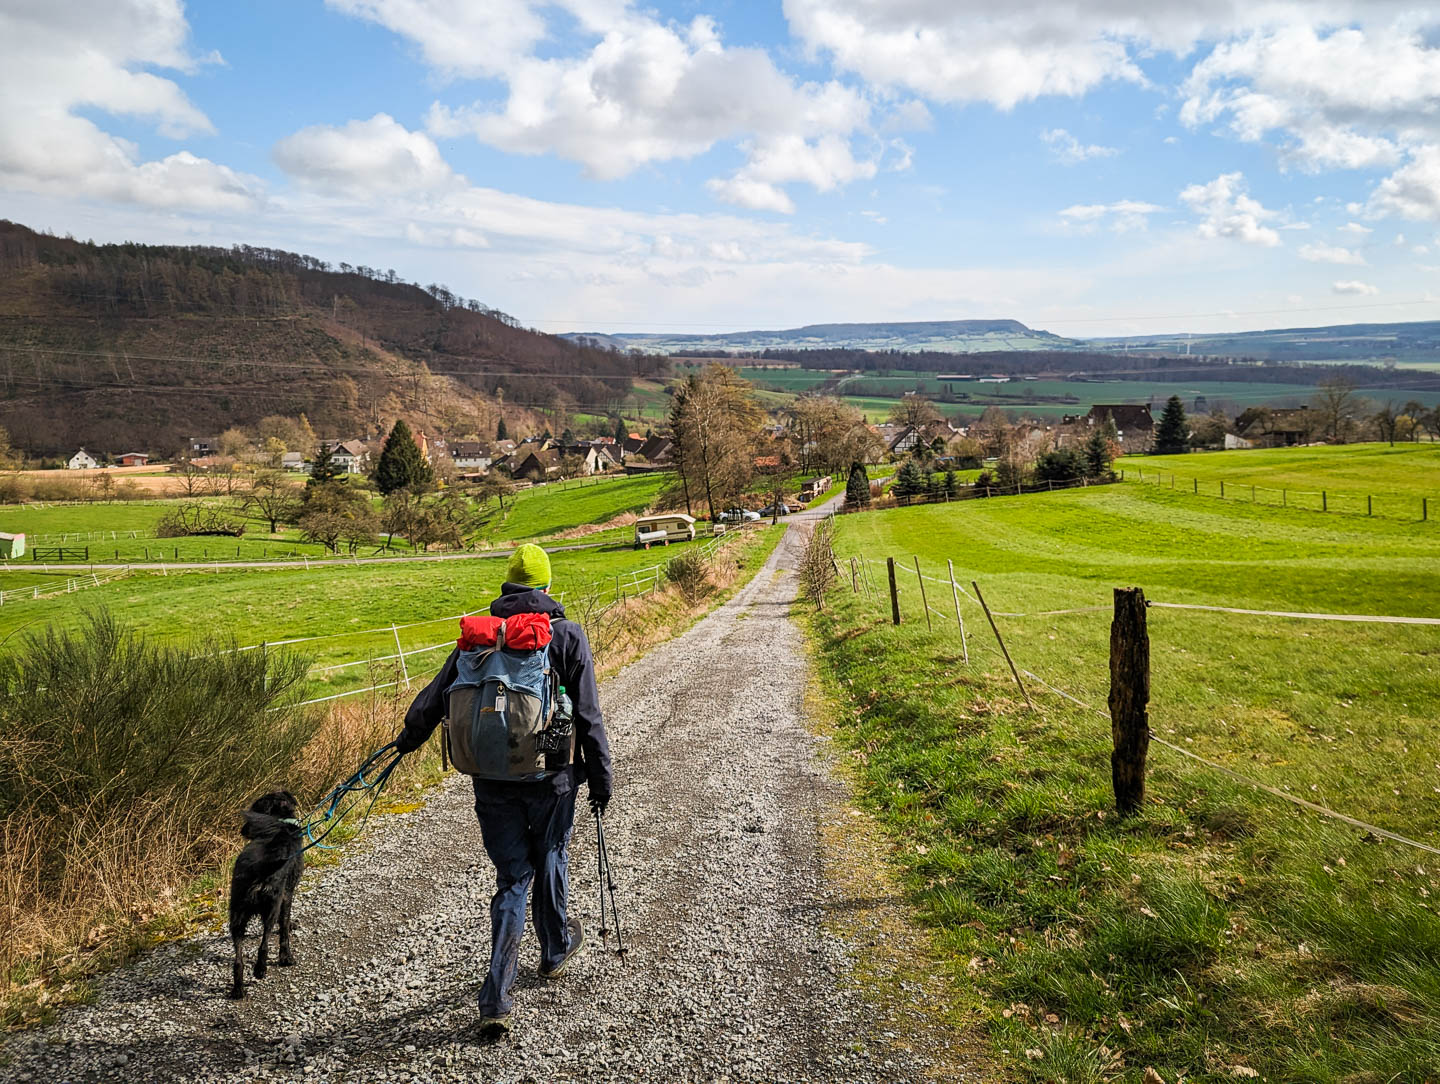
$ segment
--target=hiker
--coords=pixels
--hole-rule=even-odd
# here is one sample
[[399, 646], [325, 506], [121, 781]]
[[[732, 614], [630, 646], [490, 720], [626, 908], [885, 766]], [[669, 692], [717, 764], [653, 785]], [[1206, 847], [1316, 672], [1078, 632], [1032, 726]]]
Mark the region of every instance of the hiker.
[[[567, 917], [568, 843], [573, 825], [578, 782], [586, 780], [591, 810], [602, 815], [612, 793], [611, 757], [600, 708], [592, 654], [582, 626], [566, 619], [563, 607], [549, 595], [551, 568], [548, 555], [538, 545], [526, 544], [512, 554], [500, 595], [490, 606], [490, 616], [462, 620], [462, 638], [435, 679], [414, 699], [395, 744], [403, 754], [419, 748], [446, 714], [452, 685], [473, 669], [472, 635], [485, 644], [486, 630], [512, 629], [511, 637], [547, 634], [536, 619], [518, 615], [545, 615], [548, 619], [548, 658], [556, 683], [572, 703], [574, 762], [520, 781], [472, 776], [476, 810], [484, 846], [496, 870], [497, 887], [491, 902], [492, 952], [488, 976], [478, 995], [482, 1032], [493, 1036], [508, 1031], [528, 894], [534, 881], [534, 918], [541, 947], [540, 977], [558, 978], [584, 942], [579, 919]], [[451, 748], [459, 768], [465, 771], [466, 761], [452, 736]]]

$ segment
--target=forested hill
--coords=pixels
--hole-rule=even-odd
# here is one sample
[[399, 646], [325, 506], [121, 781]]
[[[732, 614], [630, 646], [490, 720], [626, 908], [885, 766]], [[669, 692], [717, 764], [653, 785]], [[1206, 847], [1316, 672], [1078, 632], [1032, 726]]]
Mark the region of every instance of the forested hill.
[[426, 430], [462, 434], [494, 425], [497, 397], [514, 406], [602, 411], [628, 393], [632, 377], [664, 374], [667, 359], [570, 341], [521, 327], [513, 318], [435, 285], [424, 287], [398, 280], [393, 272], [322, 261], [275, 249], [93, 244], [36, 232], [16, 223], [0, 221], [0, 421], [17, 445], [38, 454], [54, 454], [80, 446], [168, 452], [185, 436], [210, 434], [272, 414], [305, 412], [322, 435], [356, 432], [403, 416]]
[[950, 321], [818, 324], [785, 330], [708, 334], [635, 334], [605, 335], [570, 333], [568, 338], [673, 355], [776, 350], [839, 349], [874, 351], [938, 351], [954, 353], [990, 351], [1049, 350], [1077, 347], [1082, 344], [1008, 319]]

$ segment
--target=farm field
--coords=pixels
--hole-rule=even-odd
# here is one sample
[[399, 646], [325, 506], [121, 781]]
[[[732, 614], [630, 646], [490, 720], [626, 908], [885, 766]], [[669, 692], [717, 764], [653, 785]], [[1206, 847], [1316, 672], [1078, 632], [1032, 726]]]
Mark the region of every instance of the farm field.
[[[1152, 741], [1147, 804], [1140, 819], [1117, 820], [1110, 788], [1107, 658], [1112, 587], [1141, 585], [1152, 602], [1333, 613], [1440, 617], [1440, 533], [1433, 526], [1213, 501], [1134, 485], [857, 514], [836, 521], [842, 581], [813, 622], [817, 652], [863, 797], [893, 833], [912, 894], [935, 931], [961, 989], [980, 984], [997, 1047], [1009, 1051], [1014, 1080], [1139, 1081], [1149, 1065], [1166, 1080], [1232, 1080], [1235, 1065], [1276, 1080], [1426, 1080], [1440, 1058], [1440, 921], [1432, 907], [1440, 882], [1433, 857], [1302, 810]], [[1346, 623], [1151, 607], [1151, 726], [1155, 737], [1256, 781], [1423, 842], [1440, 838], [1440, 761], [1434, 753], [1434, 693], [1440, 673], [1440, 626]], [[925, 581], [934, 629], [927, 629], [913, 557], [926, 575], [945, 580], [947, 558], [970, 595], [977, 580], [1039, 711], [1029, 715], [980, 607], [961, 595], [971, 663], [965, 664], [948, 582]], [[896, 557], [904, 625], [891, 627], [883, 560]], [[877, 595], [852, 594], [847, 558], [865, 556]]]
[[[304, 569], [238, 570], [163, 575], [158, 572], [141, 572], [73, 594], [20, 602], [0, 608], [0, 639], [20, 629], [78, 627], [86, 610], [107, 609], [113, 616], [162, 641], [194, 642], [231, 638], [240, 646], [313, 637], [330, 638], [300, 646], [318, 668], [395, 654], [397, 639], [403, 651], [453, 642], [458, 615], [484, 608], [498, 592], [506, 570], [504, 558], [491, 559]], [[620, 589], [628, 595], [644, 584], [644, 571], [684, 551], [685, 545], [638, 552], [625, 543], [611, 548], [553, 553], [554, 593], [562, 601], [593, 592], [614, 593], [617, 575]], [[371, 684], [362, 665], [321, 676], [326, 687], [313, 695]], [[34, 574], [16, 573], [16, 584], [0, 575], [3, 586], [27, 586]], [[433, 665], [436, 656], [426, 655], [411, 664], [420, 670]], [[395, 663], [384, 663], [387, 675]]]
[[1158, 471], [1181, 477], [1281, 489], [1318, 494], [1322, 490], [1363, 495], [1367, 493], [1440, 497], [1440, 444], [1430, 442], [1389, 444], [1374, 443], [1266, 449], [1247, 449], [1166, 456], [1126, 456], [1116, 461], [1116, 469]]
[[[89, 561], [96, 563], [174, 560], [181, 561], [229, 561], [331, 556], [320, 544], [302, 541], [299, 530], [287, 527], [272, 535], [264, 521], [249, 516], [246, 533], [240, 537], [199, 537], [160, 539], [153, 537], [156, 524], [176, 502], [96, 502], [92, 503], [0, 506], [0, 530], [27, 533], [27, 548], [58, 546], [89, 548]], [[567, 528], [605, 522], [627, 512], [641, 512], [650, 505], [666, 482], [663, 477], [642, 475], [599, 480], [584, 480], [533, 487], [507, 497], [503, 514], [493, 499], [487, 505], [489, 518], [476, 537], [493, 546], [508, 546], [514, 542], [544, 538]], [[397, 536], [389, 546], [403, 554], [411, 552], [410, 544]], [[360, 551], [367, 556], [378, 548], [369, 545]]]

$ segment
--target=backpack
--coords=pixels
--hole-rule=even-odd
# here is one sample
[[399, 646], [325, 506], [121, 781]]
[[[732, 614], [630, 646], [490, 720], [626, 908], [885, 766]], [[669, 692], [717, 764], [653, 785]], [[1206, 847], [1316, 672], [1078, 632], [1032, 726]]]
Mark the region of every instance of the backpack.
[[504, 619], [488, 616], [462, 618], [456, 679], [447, 689], [447, 715], [444, 724], [451, 757], [457, 770], [484, 779], [506, 781], [535, 781], [547, 778], [572, 763], [575, 737], [569, 719], [556, 720], [557, 677], [550, 664], [551, 625], [549, 615], [526, 613]]

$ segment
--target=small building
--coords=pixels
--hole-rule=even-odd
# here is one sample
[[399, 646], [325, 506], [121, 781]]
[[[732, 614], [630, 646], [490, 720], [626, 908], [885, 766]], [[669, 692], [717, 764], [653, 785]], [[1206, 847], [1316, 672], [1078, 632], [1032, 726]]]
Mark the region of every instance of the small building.
[[0, 532], [0, 559], [16, 559], [24, 556], [26, 536], [23, 532], [15, 534]]
[[1250, 442], [1251, 447], [1278, 447], [1299, 445], [1309, 443], [1315, 429], [1320, 428], [1316, 414], [1307, 405], [1296, 408], [1276, 409], [1266, 411], [1240, 434]]
[[369, 461], [369, 453], [365, 444], [359, 440], [348, 440], [328, 442], [331, 452], [331, 460], [335, 467], [343, 473], [352, 474], [363, 473]]
[[456, 441], [447, 448], [457, 470], [466, 471], [484, 471], [490, 467], [495, 457], [489, 445], [479, 441]]
[[281, 454], [280, 465], [283, 470], [297, 472], [308, 472], [307, 462], [303, 453], [296, 451], [288, 451]]
[[149, 453], [124, 453], [116, 458], [116, 464], [123, 467], [140, 466], [148, 465]]
[[811, 501], [830, 488], [832, 481], [832, 476], [818, 476], [805, 480], [800, 487], [799, 496], [801, 500], [806, 502]]
[[217, 449], [216, 442], [208, 438], [189, 437], [186, 442], [189, 458], [201, 458], [213, 455]]
[[100, 464], [82, 447], [67, 461], [67, 469], [74, 470], [87, 470], [97, 468]]
[[657, 464], [668, 462], [673, 444], [670, 438], [656, 435], [648, 438], [635, 454], [639, 457], [652, 463]]
[[1088, 414], [1079, 420], [1089, 427], [1104, 425], [1107, 419], [1113, 422], [1119, 440], [1124, 446], [1126, 452], [1146, 451], [1154, 444], [1154, 421], [1148, 404], [1093, 404]]
[[559, 453], [553, 448], [535, 448], [532, 444], [531, 449], [518, 451], [513, 457], [514, 463], [511, 469], [512, 478], [527, 479], [534, 482], [542, 482], [559, 475], [561, 469]]

